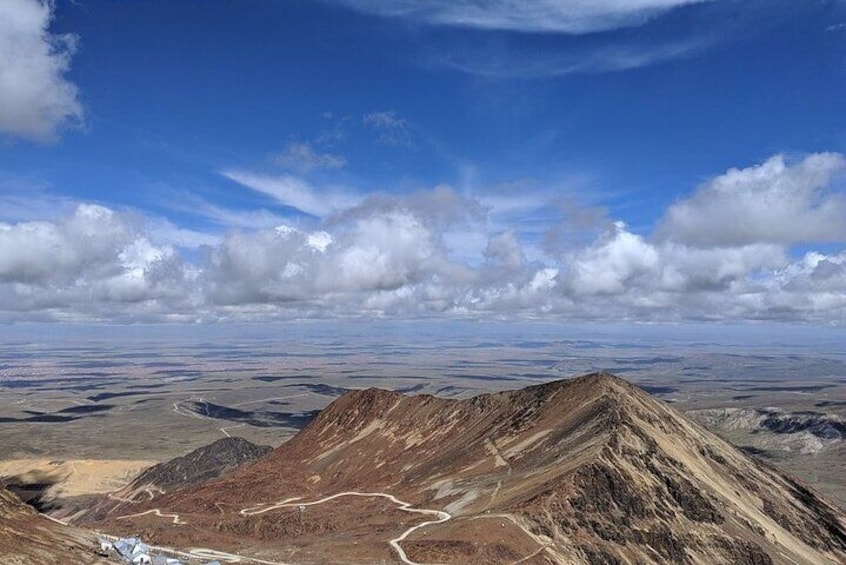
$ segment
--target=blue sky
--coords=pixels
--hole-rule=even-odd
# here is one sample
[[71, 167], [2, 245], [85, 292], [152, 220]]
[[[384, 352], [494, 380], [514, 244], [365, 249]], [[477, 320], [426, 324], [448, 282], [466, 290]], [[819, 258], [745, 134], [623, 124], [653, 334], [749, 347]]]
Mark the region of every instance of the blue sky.
[[0, 320], [113, 322], [267, 320], [333, 317], [531, 319], [566, 321], [778, 321], [838, 326], [846, 323], [846, 111], [846, 5], [842, 1], [620, 0], [602, 2], [463, 0], [185, 1], [7, 0], [0, 10]]

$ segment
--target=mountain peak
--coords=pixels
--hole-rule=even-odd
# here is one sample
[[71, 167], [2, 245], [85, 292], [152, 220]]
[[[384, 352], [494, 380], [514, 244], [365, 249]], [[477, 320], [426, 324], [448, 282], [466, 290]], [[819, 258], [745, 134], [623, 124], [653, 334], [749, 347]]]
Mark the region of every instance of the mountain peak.
[[559, 399], [566, 402], [568, 398], [576, 396], [581, 398], [600, 397], [608, 395], [621, 396], [644, 394], [642, 390], [625, 380], [608, 372], [595, 372], [580, 376], [552, 381], [545, 383], [507, 392], [504, 394], [512, 394], [518, 396], [531, 393], [543, 396], [548, 396], [548, 400], [560, 393]]

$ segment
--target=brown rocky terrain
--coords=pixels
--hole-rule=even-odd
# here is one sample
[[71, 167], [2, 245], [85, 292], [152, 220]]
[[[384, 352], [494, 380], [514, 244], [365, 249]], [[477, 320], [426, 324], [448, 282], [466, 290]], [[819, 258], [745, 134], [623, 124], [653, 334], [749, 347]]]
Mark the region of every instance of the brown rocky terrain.
[[747, 455], [633, 385], [607, 374], [592, 375], [464, 400], [448, 400], [427, 395], [411, 396], [375, 389], [349, 392], [331, 404], [295, 437], [264, 458], [219, 479], [184, 488], [120, 509], [95, 523], [104, 530], [141, 532], [152, 542], [181, 547], [208, 547], [261, 558], [266, 563], [550, 563], [633, 564], [648, 563], [817, 564], [846, 562], [845, 516], [799, 481]]
[[20, 501], [17, 497], [0, 486], [0, 565], [53, 565], [64, 563], [106, 564], [111, 562], [96, 555], [96, 539], [93, 535], [78, 529], [60, 524], [38, 514], [30, 507]]

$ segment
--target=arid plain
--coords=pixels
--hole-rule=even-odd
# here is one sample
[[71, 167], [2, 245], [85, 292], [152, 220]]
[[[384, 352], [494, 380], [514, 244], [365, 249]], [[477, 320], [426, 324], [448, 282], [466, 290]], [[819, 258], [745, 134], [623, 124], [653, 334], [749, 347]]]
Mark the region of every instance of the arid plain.
[[175, 329], [153, 342], [127, 332], [116, 337], [97, 332], [59, 341], [24, 335], [5, 341], [0, 351], [0, 473], [14, 490], [46, 509], [55, 508], [65, 499], [117, 490], [152, 463], [168, 460], [228, 435], [275, 447], [283, 443], [325, 406], [347, 390], [372, 387], [451, 398], [468, 398], [480, 393], [513, 389], [598, 370], [608, 371], [628, 379], [748, 451], [799, 477], [846, 509], [846, 356], [835, 334], [794, 333], [717, 329], [708, 332], [645, 326], [642, 332], [622, 336], [614, 327], [583, 328], [463, 324], [447, 334], [427, 324], [378, 325], [363, 332], [354, 324], [331, 329], [316, 322], [250, 337], [192, 333], [190, 328]]

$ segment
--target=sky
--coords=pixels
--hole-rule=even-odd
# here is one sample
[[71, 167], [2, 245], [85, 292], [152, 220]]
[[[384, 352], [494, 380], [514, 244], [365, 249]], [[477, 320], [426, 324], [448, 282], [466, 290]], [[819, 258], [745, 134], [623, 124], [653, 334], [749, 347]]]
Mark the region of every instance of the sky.
[[846, 4], [840, 0], [204, 0], [0, 0], [0, 322], [133, 323], [210, 323], [331, 319], [554, 321], [561, 322], [777, 323], [823, 327], [846, 327]]

